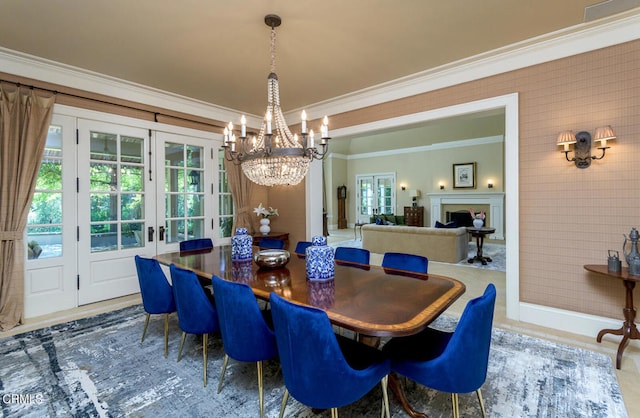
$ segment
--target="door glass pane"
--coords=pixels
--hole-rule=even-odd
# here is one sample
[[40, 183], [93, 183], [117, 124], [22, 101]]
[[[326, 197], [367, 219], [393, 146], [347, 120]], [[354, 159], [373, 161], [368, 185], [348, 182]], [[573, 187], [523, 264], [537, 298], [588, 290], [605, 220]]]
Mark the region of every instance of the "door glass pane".
[[184, 240], [184, 225], [185, 221], [182, 219], [177, 220], [167, 220], [166, 224], [166, 228], [165, 239], [167, 243], [172, 243], [179, 242]]
[[184, 217], [184, 195], [178, 195], [174, 194], [172, 195], [166, 195], [166, 208], [167, 212], [165, 214], [167, 218]]
[[234, 211], [233, 200], [224, 163], [224, 150], [220, 149], [218, 152], [218, 171], [219, 207], [219, 226], [220, 230], [219, 235], [221, 238], [230, 237], [233, 235], [233, 219]]
[[203, 171], [199, 170], [190, 170], [188, 174], [188, 183], [189, 185], [188, 190], [192, 192], [203, 192]]
[[122, 234], [121, 245], [123, 248], [127, 248], [144, 247], [144, 223], [122, 223]]
[[371, 216], [373, 213], [373, 185], [371, 179], [362, 179], [359, 186], [360, 190], [360, 215], [367, 215]]
[[62, 146], [62, 126], [53, 125], [49, 127], [41, 164], [36, 182], [36, 186], [27, 220], [27, 237], [26, 248], [28, 260], [62, 256], [63, 252], [62, 245], [62, 201], [63, 197], [62, 174], [63, 167], [62, 162], [63, 153]]
[[202, 216], [204, 213], [204, 202], [201, 196], [197, 195], [190, 194], [186, 195], [187, 203], [187, 212], [189, 216]]
[[90, 157], [92, 160], [113, 161], [117, 161], [117, 142], [118, 136], [115, 134], [95, 132], [91, 132], [90, 153]]
[[96, 222], [109, 220], [113, 221], [117, 220], [118, 209], [117, 200], [117, 194], [99, 193], [91, 193], [90, 197], [91, 215], [90, 213], [91, 222]]
[[124, 192], [121, 196], [121, 220], [139, 220], [143, 218], [144, 208], [144, 194], [138, 194], [130, 193], [124, 194]]
[[91, 191], [116, 191], [118, 183], [117, 172], [117, 165], [115, 164], [96, 163], [92, 162], [90, 165], [90, 187]]
[[121, 191], [125, 192], [130, 191], [140, 191], [144, 190], [144, 167], [141, 166], [123, 165], [120, 170], [121, 186]]
[[201, 155], [203, 151], [202, 147], [192, 146], [186, 146], [187, 154], [187, 167], [198, 168], [203, 168]]
[[185, 189], [185, 173], [184, 169], [173, 169], [167, 168], [165, 171], [165, 192], [183, 192]]
[[100, 252], [116, 250], [118, 248], [117, 231], [117, 224], [113, 223], [108, 224], [106, 223], [99, 223], [91, 225], [91, 252]]
[[130, 137], [126, 136], [122, 136], [121, 143], [121, 156], [120, 161], [124, 163], [133, 163], [144, 164], [144, 140], [141, 138]]
[[184, 145], [171, 143], [165, 143], [165, 164], [168, 166], [173, 166], [184, 167]]

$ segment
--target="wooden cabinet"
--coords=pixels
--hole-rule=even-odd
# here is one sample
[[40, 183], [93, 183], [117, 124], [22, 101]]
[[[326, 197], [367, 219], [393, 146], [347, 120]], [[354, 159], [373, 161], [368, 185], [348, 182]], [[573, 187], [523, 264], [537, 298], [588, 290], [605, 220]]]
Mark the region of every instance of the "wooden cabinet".
[[408, 226], [415, 226], [424, 227], [424, 207], [422, 206], [410, 207], [412, 206], [404, 206], [404, 212], [405, 224]]
[[345, 185], [344, 185], [337, 188], [338, 208], [338, 229], [343, 229], [347, 228], [346, 207], [346, 200], [347, 190]]

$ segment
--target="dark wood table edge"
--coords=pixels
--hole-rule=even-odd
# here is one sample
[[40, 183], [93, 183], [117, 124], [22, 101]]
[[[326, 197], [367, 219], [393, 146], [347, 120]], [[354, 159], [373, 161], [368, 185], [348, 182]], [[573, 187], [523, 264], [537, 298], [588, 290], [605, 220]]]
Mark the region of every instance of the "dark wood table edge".
[[636, 312], [633, 301], [633, 291], [637, 282], [640, 282], [640, 276], [633, 276], [629, 274], [628, 268], [624, 267], [620, 272], [614, 272], [608, 271], [608, 266], [604, 265], [583, 265], [584, 269], [590, 272], [596, 273], [622, 280], [626, 290], [625, 305], [623, 309], [623, 314], [625, 319], [621, 327], [617, 329], [602, 329], [597, 336], [597, 342], [601, 343], [603, 336], [607, 334], [618, 335], [623, 337], [619, 344], [616, 356], [616, 368], [620, 370], [623, 353], [627, 346], [630, 340], [640, 339], [640, 333], [635, 322]]

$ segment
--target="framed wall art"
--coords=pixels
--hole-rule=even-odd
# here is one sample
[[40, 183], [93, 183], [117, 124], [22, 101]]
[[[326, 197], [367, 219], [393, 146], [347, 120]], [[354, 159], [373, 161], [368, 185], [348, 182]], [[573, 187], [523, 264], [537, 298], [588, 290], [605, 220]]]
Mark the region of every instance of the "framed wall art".
[[468, 188], [475, 189], [476, 187], [476, 162], [453, 164], [453, 189], [464, 189]]

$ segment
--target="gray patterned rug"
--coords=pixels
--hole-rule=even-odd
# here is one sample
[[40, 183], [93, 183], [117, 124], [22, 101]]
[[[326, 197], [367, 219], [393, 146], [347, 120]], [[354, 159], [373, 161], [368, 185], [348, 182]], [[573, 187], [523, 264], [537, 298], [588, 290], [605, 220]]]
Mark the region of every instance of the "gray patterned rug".
[[[0, 403], [3, 417], [221, 417], [247, 417], [259, 415], [255, 365], [230, 361], [221, 394], [216, 393], [223, 352], [220, 337], [212, 336], [209, 341], [209, 385], [202, 387], [202, 338], [188, 336], [181, 362], [176, 362], [180, 334], [175, 315], [170, 317], [170, 351], [168, 359], [163, 356], [163, 322], [160, 316], [153, 317], [144, 343], [139, 342], [145, 318], [140, 305], [118, 311], [30, 332], [0, 340]], [[566, 418], [627, 417], [611, 359], [603, 355], [501, 330], [495, 329], [493, 334], [488, 377], [482, 389], [489, 417], [561, 417]], [[452, 416], [449, 396], [418, 386], [409, 385], [408, 398], [415, 407], [435, 418]], [[264, 374], [266, 417], [277, 417], [283, 392], [283, 384], [277, 361], [266, 363]], [[340, 409], [340, 417], [358, 417], [380, 416], [380, 392], [377, 388], [358, 402]], [[286, 415], [290, 417], [327, 417], [330, 411], [317, 414], [290, 398]], [[460, 412], [463, 417], [480, 417], [476, 396], [460, 395]], [[392, 396], [391, 411], [394, 417], [406, 416]], [[455, 320], [442, 316], [437, 325], [443, 328], [455, 326]]]

